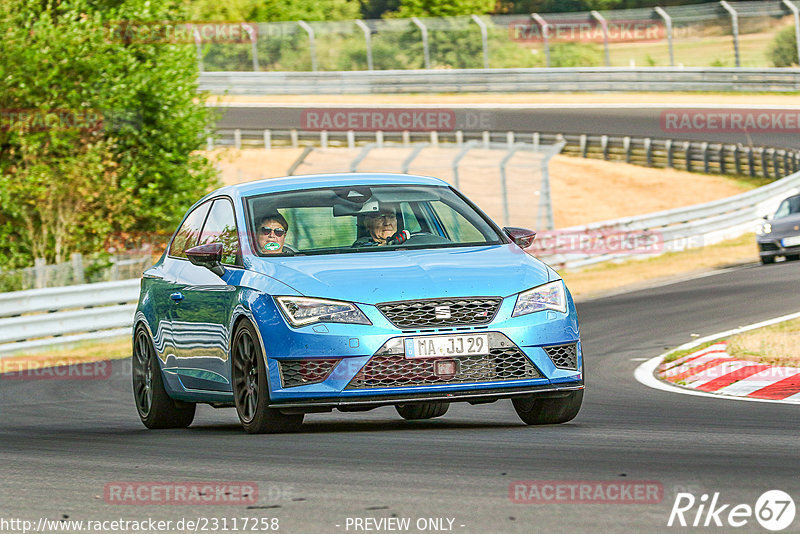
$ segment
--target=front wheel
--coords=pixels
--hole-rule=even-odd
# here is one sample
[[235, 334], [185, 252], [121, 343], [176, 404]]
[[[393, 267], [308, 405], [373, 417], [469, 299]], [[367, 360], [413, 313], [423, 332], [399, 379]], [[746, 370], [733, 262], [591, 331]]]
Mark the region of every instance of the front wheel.
[[194, 419], [196, 408], [195, 403], [176, 401], [169, 397], [164, 387], [161, 372], [150, 335], [143, 326], [138, 326], [134, 338], [132, 364], [132, 377], [134, 398], [138, 414], [144, 425], [149, 429], [182, 428], [188, 427]]
[[577, 415], [581, 407], [584, 390], [577, 390], [558, 397], [525, 397], [512, 399], [513, 405], [520, 419], [528, 425], [557, 424], [568, 422]]
[[761, 256], [761, 263], [764, 265], [771, 264], [775, 263], [775, 257], [773, 256]]
[[277, 410], [269, 407], [269, 393], [265, 361], [254, 327], [245, 320], [237, 330], [234, 339], [232, 355], [232, 379], [235, 404], [240, 421], [246, 432], [253, 434], [290, 432], [299, 429], [304, 418], [304, 414], [284, 414]]
[[441, 416], [447, 412], [450, 404], [446, 402], [432, 402], [407, 405], [396, 405], [395, 408], [400, 416], [407, 420], [413, 420], [428, 419]]

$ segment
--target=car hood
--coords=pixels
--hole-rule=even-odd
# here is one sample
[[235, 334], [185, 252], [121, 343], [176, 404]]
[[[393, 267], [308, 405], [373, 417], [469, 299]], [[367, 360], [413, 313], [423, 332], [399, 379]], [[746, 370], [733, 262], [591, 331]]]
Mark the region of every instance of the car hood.
[[800, 226], [800, 214], [793, 214], [788, 216], [768, 221], [771, 225], [773, 234], [777, 233], [795, 235], [800, 233], [800, 230], [795, 230], [795, 226]]
[[495, 296], [505, 297], [542, 284], [557, 278], [555, 272], [514, 245], [493, 245], [477, 247], [369, 252], [347, 254], [272, 258], [253, 258], [251, 269], [282, 281], [306, 296], [344, 300], [372, 304], [389, 301], [421, 299], [435, 297]]

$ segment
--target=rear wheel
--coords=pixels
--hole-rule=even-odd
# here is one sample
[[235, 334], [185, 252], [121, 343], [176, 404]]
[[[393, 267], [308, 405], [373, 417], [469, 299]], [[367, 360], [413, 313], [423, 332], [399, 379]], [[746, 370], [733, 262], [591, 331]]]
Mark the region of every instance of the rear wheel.
[[786, 255], [786, 261], [795, 261], [800, 260], [800, 255], [796, 254], [792, 254], [794, 255]]
[[192, 403], [177, 401], [169, 397], [164, 387], [161, 371], [149, 333], [143, 326], [138, 326], [134, 338], [132, 365], [132, 376], [134, 397], [137, 410], [142, 421], [146, 427], [152, 429], [175, 428], [185, 428], [191, 424], [195, 415], [196, 405]]
[[564, 423], [573, 419], [578, 413], [581, 407], [584, 390], [579, 390], [556, 397], [525, 397], [512, 399], [513, 405], [519, 417], [528, 425], [555, 424]]
[[396, 405], [395, 408], [400, 416], [407, 420], [413, 420], [428, 419], [444, 415], [449, 410], [449, 403], [445, 402], [432, 402], [427, 403], [404, 405]]
[[235, 404], [240, 421], [245, 431], [252, 434], [290, 432], [299, 429], [304, 418], [304, 414], [283, 414], [279, 411], [269, 407], [269, 393], [265, 361], [253, 326], [248, 321], [243, 321], [235, 333], [232, 354], [232, 379]]

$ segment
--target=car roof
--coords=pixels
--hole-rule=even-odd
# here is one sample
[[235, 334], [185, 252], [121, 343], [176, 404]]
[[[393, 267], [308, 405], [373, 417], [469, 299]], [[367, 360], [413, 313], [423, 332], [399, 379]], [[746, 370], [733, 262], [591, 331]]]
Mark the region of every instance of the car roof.
[[438, 178], [425, 176], [395, 173], [332, 173], [324, 174], [303, 175], [266, 179], [223, 187], [211, 195], [224, 194], [243, 197], [267, 193], [289, 191], [323, 187], [385, 185], [419, 185], [448, 186], [447, 182]]

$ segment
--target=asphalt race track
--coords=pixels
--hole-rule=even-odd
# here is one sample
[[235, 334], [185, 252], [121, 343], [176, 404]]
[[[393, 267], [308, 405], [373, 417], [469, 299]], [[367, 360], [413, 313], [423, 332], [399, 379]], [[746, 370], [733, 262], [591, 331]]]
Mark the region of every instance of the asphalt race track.
[[[279, 519], [280, 532], [356, 532], [352, 518], [411, 518], [412, 533], [419, 518], [450, 518], [453, 532], [647, 532], [671, 530], [666, 525], [677, 492], [719, 494], [719, 503], [754, 505], [763, 492], [777, 488], [800, 500], [799, 406], [696, 397], [648, 389], [632, 378], [638, 361], [690, 340], [691, 333], [706, 335], [799, 310], [800, 262], [765, 266], [747, 265], [689, 281], [579, 303], [588, 384], [583, 410], [573, 422], [558, 426], [528, 427], [521, 424], [508, 401], [476, 406], [455, 403], [445, 417], [427, 422], [403, 422], [391, 407], [363, 413], [310, 414], [300, 434], [249, 436], [240, 429], [234, 410], [202, 407], [189, 430], [147, 431], [139, 422], [131, 397], [129, 360], [115, 362], [111, 377], [103, 380], [0, 380], [0, 518], [93, 520], [263, 517]], [[247, 481], [258, 484], [258, 504], [145, 506], [107, 504], [103, 491], [107, 483], [128, 482]], [[513, 504], [508, 496], [510, 483], [521, 480], [596, 481], [650, 481], [663, 486], [663, 497], [658, 504]], [[763, 531], [752, 516], [740, 532]], [[800, 531], [799, 517], [788, 531]], [[693, 521], [697, 506], [685, 517]]]

